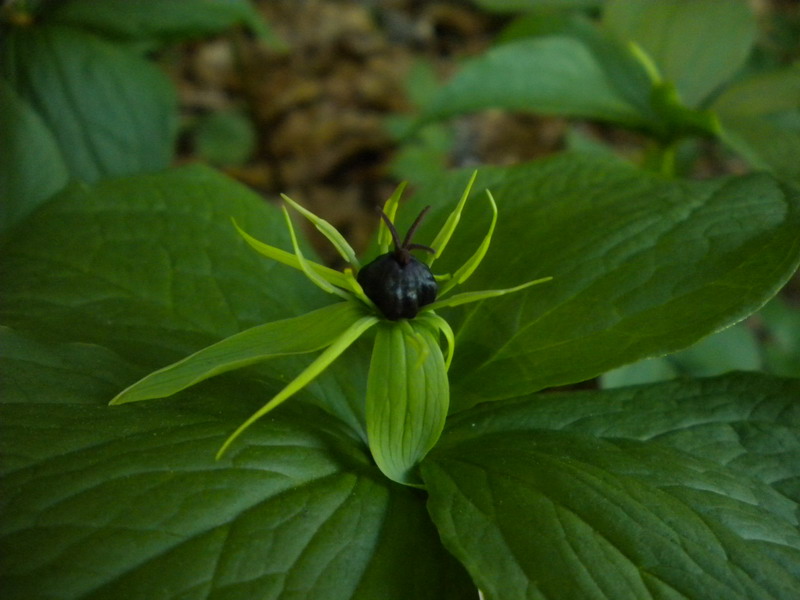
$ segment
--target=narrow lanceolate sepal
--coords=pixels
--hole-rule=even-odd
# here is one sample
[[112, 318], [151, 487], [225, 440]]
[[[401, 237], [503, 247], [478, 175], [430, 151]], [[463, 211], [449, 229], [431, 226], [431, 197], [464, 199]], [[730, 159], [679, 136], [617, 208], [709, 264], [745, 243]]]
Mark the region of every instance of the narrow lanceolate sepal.
[[449, 405], [449, 387], [444, 359], [438, 340], [438, 331], [426, 323], [416, 320], [394, 322], [382, 321], [378, 328], [368, 378], [366, 408], [367, 433], [371, 452], [378, 466], [386, 476], [397, 482], [415, 486], [420, 483], [416, 473], [416, 466], [438, 440], [443, 429]]
[[440, 294], [443, 295], [456, 286], [466, 281], [472, 274], [482, 261], [486, 254], [490, 245], [497, 221], [498, 213], [496, 203], [491, 193], [487, 190], [487, 194], [492, 210], [492, 219], [488, 232], [475, 252], [453, 275], [451, 279], [446, 282], [441, 289]]
[[552, 275], [528, 282], [524, 284], [510, 288], [470, 292], [466, 292], [443, 299], [423, 307], [422, 311], [430, 311], [446, 307], [452, 307], [464, 304], [476, 302], [495, 297], [517, 292], [532, 286], [547, 282], [553, 280]]
[[477, 175], [477, 171], [474, 171], [458, 203], [447, 219], [432, 243], [431, 246], [436, 251], [435, 254], [431, 255], [426, 259], [428, 266], [432, 265], [436, 258], [440, 257], [444, 251], [457, 226], [469, 195]]
[[368, 329], [378, 322], [378, 318], [373, 316], [363, 316], [354, 322], [319, 355], [310, 365], [260, 409], [250, 417], [231, 434], [217, 453], [217, 459], [221, 458], [234, 441], [248, 428], [256, 421], [284, 402], [307, 385], [317, 377]]
[[[449, 407], [449, 387], [447, 375], [455, 350], [455, 334], [447, 322], [432, 311], [515, 292], [553, 278], [546, 277], [512, 288], [443, 296], [472, 276], [486, 254], [494, 232], [498, 213], [495, 201], [487, 190], [492, 216], [488, 232], [471, 257], [451, 275], [434, 277], [427, 266], [409, 254], [411, 250], [428, 250], [430, 264], [444, 251], [456, 228], [476, 178], [475, 171], [456, 206], [433, 241], [432, 246], [410, 243], [424, 210], [401, 242], [393, 223], [405, 184], [400, 184], [385, 205], [377, 239], [382, 255], [362, 269], [346, 239], [330, 224], [284, 195], [283, 199], [328, 238], [349, 266], [341, 273], [304, 257], [285, 204], [282, 208], [294, 252], [288, 252], [255, 239], [232, 222], [244, 241], [263, 256], [302, 271], [313, 283], [325, 291], [343, 297], [346, 301], [299, 317], [258, 326], [228, 338], [143, 378], [117, 395], [111, 405], [167, 397], [215, 375], [281, 355], [321, 351], [303, 371], [242, 424], [229, 436], [216, 455], [219, 459], [248, 427], [308, 385], [370, 328], [379, 323], [368, 377], [366, 404], [367, 437], [374, 460], [385, 476], [404, 485], [421, 486], [416, 467], [438, 440], [442, 432]], [[388, 261], [394, 268], [375, 271], [374, 266]], [[440, 337], [445, 338], [446, 355], [440, 345]]]
[[[406, 182], [401, 182], [384, 205], [383, 210], [384, 214], [394, 223], [397, 210], [399, 205], [399, 201], [406, 186]], [[385, 222], [382, 219], [379, 224], [377, 239], [381, 255], [387, 253], [392, 245], [393, 241], [391, 233]]]
[[303, 207], [284, 194], [281, 194], [282, 199], [314, 225], [316, 229], [328, 239], [343, 259], [353, 267], [358, 268], [359, 264], [354, 250], [337, 229], [327, 221], [319, 217]]
[[335, 286], [327, 280], [321, 275], [315, 272], [311, 262], [306, 260], [299, 247], [294, 229], [289, 214], [284, 206], [282, 209], [290, 235], [294, 251], [301, 269], [308, 278], [321, 289], [326, 292], [335, 294], [345, 299], [349, 299], [349, 294], [343, 290]]
[[167, 397], [213, 376], [279, 356], [317, 351], [332, 343], [363, 315], [363, 309], [354, 302], [330, 305], [302, 316], [273, 322], [251, 328], [222, 340], [175, 363], [152, 373], [120, 392], [110, 403], [115, 405], [144, 400]]
[[[236, 221], [232, 219], [233, 224], [240, 236], [255, 250], [264, 256], [271, 259], [301, 271], [303, 270], [297, 256], [294, 254], [262, 242], [254, 238], [240, 228]], [[321, 276], [327, 281], [341, 288], [346, 288], [348, 283], [343, 273], [313, 262], [309, 263], [314, 272]]]
[[449, 371], [455, 349], [455, 336], [451, 327], [447, 321], [435, 313], [429, 311], [419, 315], [418, 319], [423, 322], [427, 323], [433, 330], [437, 330], [443, 334], [447, 343], [447, 352], [445, 356], [445, 368]]

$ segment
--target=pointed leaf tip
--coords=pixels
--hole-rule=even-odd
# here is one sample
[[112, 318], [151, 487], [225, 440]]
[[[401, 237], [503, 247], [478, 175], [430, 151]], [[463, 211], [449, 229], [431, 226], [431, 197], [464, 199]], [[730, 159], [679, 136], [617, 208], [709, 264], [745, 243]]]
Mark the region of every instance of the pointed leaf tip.
[[[248, 245], [262, 255], [266, 257], [301, 271], [304, 271], [296, 255], [281, 249], [257, 240], [242, 229], [238, 224], [235, 219], [232, 219], [233, 224], [239, 234], [245, 241]], [[342, 288], [347, 288], [347, 282], [344, 275], [338, 271], [314, 262], [307, 261], [308, 265], [319, 275], [332, 284]]]
[[287, 224], [295, 254], [301, 269], [308, 278], [316, 285], [326, 292], [338, 295], [345, 299], [349, 299], [349, 294], [343, 290], [335, 286], [322, 275], [314, 271], [312, 267], [314, 263], [307, 261], [301, 252], [291, 220], [285, 206], [281, 206]]
[[317, 377], [356, 340], [371, 327], [378, 322], [378, 318], [373, 316], [364, 316], [354, 322], [303, 371], [260, 409], [239, 426], [225, 441], [216, 454], [216, 460], [220, 459], [239, 436], [255, 422], [302, 389]]
[[490, 191], [486, 190], [487, 195], [492, 211], [492, 216], [489, 230], [479, 246], [474, 253], [454, 274], [452, 278], [442, 288], [440, 295], [444, 295], [454, 287], [466, 281], [474, 272], [483, 260], [490, 245], [496, 225], [498, 216], [498, 212], [496, 203]]
[[476, 169], [472, 174], [462, 195], [454, 210], [450, 214], [439, 232], [430, 246], [435, 249], [436, 253], [426, 258], [428, 266], [432, 265], [436, 258], [440, 257], [443, 253], [458, 224], [465, 205], [477, 176], [478, 172]]
[[[383, 212], [390, 221], [394, 222], [399, 204], [400, 200], [408, 182], [401, 182], [384, 205]], [[381, 255], [389, 252], [393, 242], [392, 236], [390, 231], [383, 219], [380, 219], [378, 231], [378, 243]]]
[[333, 225], [300, 205], [285, 194], [281, 194], [281, 198], [293, 208], [313, 224], [317, 230], [325, 236], [331, 243], [343, 259], [354, 268], [359, 268], [359, 263], [354, 250], [347, 241]]
[[110, 405], [118, 405], [138, 401], [168, 397], [216, 375], [279, 356], [314, 352], [330, 344], [350, 326], [364, 315], [358, 303], [349, 302], [330, 305], [301, 316], [267, 323], [240, 332], [202, 349], [187, 357], [150, 374], [126, 388], [111, 400]]

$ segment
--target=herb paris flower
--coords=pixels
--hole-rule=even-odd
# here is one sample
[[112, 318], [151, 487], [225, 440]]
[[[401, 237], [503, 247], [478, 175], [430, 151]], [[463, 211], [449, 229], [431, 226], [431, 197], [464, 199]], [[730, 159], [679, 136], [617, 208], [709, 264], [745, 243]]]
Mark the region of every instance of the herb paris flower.
[[[381, 256], [362, 268], [351, 246], [334, 227], [284, 195], [284, 201], [310, 221], [334, 246], [349, 266], [341, 272], [304, 258], [287, 210], [282, 208], [295, 252], [291, 253], [259, 241], [234, 224], [241, 237], [260, 254], [300, 270], [322, 290], [341, 297], [343, 301], [298, 317], [256, 326], [229, 337], [149, 375], [119, 393], [110, 404], [166, 397], [215, 375], [281, 355], [322, 351], [317, 358], [228, 437], [216, 455], [219, 459], [248, 427], [313, 381], [354, 342], [372, 327], [377, 329], [368, 377], [365, 413], [367, 439], [374, 459], [385, 475], [398, 482], [415, 485], [414, 467], [437, 441], [443, 429], [449, 403], [447, 372], [454, 352], [455, 337], [451, 328], [436, 310], [515, 292], [552, 279], [548, 276], [511, 288], [446, 295], [457, 285], [467, 280], [485, 256], [496, 224], [497, 208], [491, 193], [486, 191], [493, 215], [489, 230], [473, 255], [451, 275], [434, 277], [429, 268], [445, 249], [457, 225], [477, 174], [473, 174], [460, 200], [429, 247], [410, 243], [424, 210], [401, 243], [393, 224], [404, 185], [400, 185], [384, 206], [378, 237]], [[421, 261], [409, 255], [412, 249], [424, 249], [430, 253]], [[446, 340], [446, 356], [442, 351], [439, 340], [440, 333]]]

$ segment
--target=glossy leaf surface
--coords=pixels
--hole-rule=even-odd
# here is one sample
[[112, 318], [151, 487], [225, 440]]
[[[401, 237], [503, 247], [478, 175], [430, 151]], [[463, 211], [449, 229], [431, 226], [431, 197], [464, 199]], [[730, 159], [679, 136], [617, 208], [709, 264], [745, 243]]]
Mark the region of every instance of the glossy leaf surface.
[[191, 167], [163, 174], [107, 181], [92, 188], [75, 186], [62, 193], [28, 221], [17, 227], [5, 248], [1, 267], [5, 289], [0, 304], [4, 324], [71, 341], [106, 343], [133, 360], [160, 367], [235, 333], [265, 322], [298, 315], [327, 303], [327, 296], [315, 290], [299, 272], [261, 257], [246, 245], [231, 223], [231, 216], [255, 234], [285, 248], [292, 248], [279, 212], [264, 209], [260, 197], [211, 170], [201, 167]]
[[605, 27], [621, 40], [638, 44], [652, 59], [663, 78], [674, 83], [684, 103], [695, 108], [718, 86], [732, 76], [748, 56], [756, 35], [756, 21], [746, 0], [667, 0], [656, 2], [645, 0], [611, 0], [605, 8], [603, 18]]
[[33, 107], [56, 138], [70, 172], [74, 178], [91, 182], [103, 177], [158, 170], [166, 167], [172, 159], [174, 136], [176, 130], [175, 93], [171, 83], [157, 67], [134, 53], [104, 40], [90, 33], [56, 25], [42, 25], [13, 31], [3, 41], [0, 65], [5, 76], [19, 95]]
[[150, 38], [168, 39], [196, 37], [213, 34], [237, 24], [245, 24], [263, 35], [268, 31], [251, 3], [245, 0], [137, 0], [133, 3], [128, 0], [105, 0], [99, 4], [91, 0], [71, 0], [58, 6], [48, 17], [52, 20], [77, 27], [100, 31], [109, 36], [142, 40]]
[[[512, 168], [483, 170], [475, 188], [491, 188], [500, 212], [490, 251], [465, 287], [476, 290], [502, 288], [548, 275], [554, 280], [515, 294], [442, 314], [457, 330], [457, 348], [451, 372], [454, 390], [458, 392], [451, 405], [457, 408], [488, 399], [517, 395], [550, 386], [581, 381], [628, 362], [681, 349], [751, 313], [770, 298], [796, 269], [800, 258], [800, 200], [796, 192], [761, 174], [702, 182], [673, 182], [613, 162], [582, 156], [566, 156]], [[461, 265], [450, 257], [469, 254], [486, 229], [489, 218], [479, 201], [469, 203], [458, 234], [436, 271], [451, 272]], [[420, 204], [432, 197], [457, 198], [469, 173], [461, 172], [447, 184], [421, 191]], [[447, 215], [447, 204], [430, 215], [431, 224]]]
[[39, 116], [28, 103], [21, 99], [7, 82], [0, 78], [0, 147], [4, 148], [0, 156], [0, 200], [3, 208], [0, 214], [0, 230], [5, 230], [26, 216], [41, 203], [66, 185], [68, 178], [68, 172], [61, 153], [53, 136]]
[[639, 123], [642, 119], [639, 112], [615, 88], [600, 59], [581, 41], [571, 36], [553, 36], [515, 41], [495, 48], [466, 64], [442, 90], [422, 116], [427, 120], [438, 119], [489, 108], [529, 111], [557, 115], [586, 117], [625, 123]]
[[[225, 437], [253, 407], [252, 388], [239, 383], [209, 397], [191, 392], [183, 403], [164, 402], [105, 407], [107, 392], [123, 383], [132, 366], [100, 346], [48, 343], [3, 331], [2, 370], [17, 402], [4, 393], [2, 411], [3, 494], [0, 533], [0, 576], [4, 597], [16, 600], [35, 598], [262, 598], [403, 599], [409, 596], [434, 600], [476, 596], [462, 570], [442, 548], [418, 491], [389, 483], [370, 462], [364, 449], [336, 419], [307, 406], [258, 423], [223, 462], [212, 458]], [[70, 385], [65, 386], [64, 367], [68, 365]], [[21, 365], [36, 378], [20, 376]]]
[[[490, 598], [534, 597], [539, 585], [557, 599], [579, 590], [587, 597], [624, 598], [642, 590], [652, 595], [784, 597], [787, 578], [797, 579], [797, 382], [737, 376], [598, 393], [528, 395], [476, 407], [457, 416], [423, 463], [435, 524], [431, 524], [424, 493], [389, 482], [372, 461], [361, 429], [373, 338], [367, 335], [294, 399], [255, 424], [219, 463], [213, 456], [226, 436], [302, 371], [308, 362], [288, 356], [207, 381], [169, 400], [108, 407], [108, 399], [148, 372], [247, 328], [308, 313], [332, 301], [296, 270], [258, 256], [231, 226], [231, 217], [255, 237], [288, 251], [292, 246], [279, 212], [243, 187], [206, 168], [191, 168], [67, 189], [14, 226], [0, 247], [1, 317], [0, 360], [3, 382], [0, 447], [4, 488], [0, 534], [0, 588], [12, 600], [49, 596], [57, 598], [386, 598], [475, 599], [476, 589], [440, 542], [440, 535]], [[744, 316], [780, 286], [797, 263], [796, 200], [768, 175], [689, 184], [662, 180], [610, 162], [569, 156], [509, 170], [489, 169], [479, 175], [476, 192], [490, 186], [498, 205], [498, 221], [487, 256], [469, 280], [467, 291], [511, 287], [548, 274], [555, 279], [512, 296], [436, 311], [454, 326], [456, 346], [450, 377], [452, 401], [466, 407], [478, 399], [517, 396], [549, 383], [680, 344]], [[556, 356], [510, 372], [502, 361], [481, 368], [485, 383], [469, 375], [469, 361], [525, 332], [525, 323], [550, 324], [536, 331]], [[471, 201], [436, 271], [454, 271], [475, 251], [493, 219], [484, 201]], [[435, 208], [427, 225], [434, 234], [454, 207], [471, 173], [457, 173], [440, 187], [420, 191]], [[425, 314], [419, 323], [443, 331], [449, 348], [453, 337]], [[637, 347], [616, 343], [635, 335], [650, 341]], [[638, 311], [658, 318], [615, 322]], [[522, 380], [516, 395], [505, 374]], [[410, 348], [425, 360], [425, 343]], [[619, 338], [596, 339], [610, 328]]]
[[[430, 510], [448, 548], [465, 564], [489, 599], [544, 598], [648, 599], [653, 598], [793, 598], [800, 569], [800, 533], [797, 527], [797, 504], [775, 488], [783, 486], [796, 493], [797, 472], [800, 432], [796, 400], [800, 391], [797, 383], [775, 383], [764, 377], [732, 377], [696, 384], [679, 383], [613, 392], [556, 395], [467, 411], [445, 435], [441, 444], [423, 464], [422, 473], [430, 493]], [[772, 465], [770, 473], [751, 468], [753, 464]]]

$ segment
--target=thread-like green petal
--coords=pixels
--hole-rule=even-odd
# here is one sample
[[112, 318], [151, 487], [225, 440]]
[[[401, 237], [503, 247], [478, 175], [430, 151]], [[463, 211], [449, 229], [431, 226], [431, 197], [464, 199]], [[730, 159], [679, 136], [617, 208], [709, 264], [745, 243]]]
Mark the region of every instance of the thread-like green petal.
[[347, 241], [333, 225], [303, 207], [284, 194], [281, 194], [281, 198], [312, 223], [318, 231], [326, 237], [336, 249], [345, 261], [353, 267], [357, 269], [359, 265], [355, 252]]
[[137, 401], [167, 397], [213, 376], [282, 355], [312, 352], [327, 346], [363, 316], [363, 309], [355, 301], [330, 305], [305, 315], [264, 324], [246, 330], [224, 339], [181, 360], [148, 375], [119, 393], [110, 403], [114, 405]]
[[420, 311], [430, 311], [445, 307], [451, 307], [469, 303], [481, 301], [489, 298], [496, 297], [520, 291], [529, 287], [550, 281], [554, 278], [550, 276], [528, 282], [511, 288], [460, 293], [441, 300], [436, 301], [423, 307]]
[[[384, 205], [383, 211], [392, 223], [394, 221], [399, 204], [399, 201], [406, 186], [406, 182], [401, 182]], [[379, 225], [377, 239], [381, 255], [389, 252], [393, 244], [393, 240], [390, 231], [382, 218]]]
[[362, 317], [352, 324], [305, 369], [293, 380], [260, 409], [250, 417], [231, 434], [223, 444], [215, 457], [219, 460], [235, 440], [249, 427], [256, 421], [278, 406], [311, 382], [317, 377], [354, 342], [366, 331], [380, 320], [376, 317], [372, 316]]
[[489, 248], [497, 220], [498, 213], [496, 203], [490, 191], [486, 190], [487, 195], [492, 209], [492, 218], [489, 230], [474, 254], [459, 268], [440, 290], [439, 295], [442, 296], [454, 287], [466, 281], [480, 264]]
[[[301, 271], [303, 270], [296, 255], [260, 241], [254, 238], [240, 228], [234, 219], [232, 219], [233, 224], [240, 236], [255, 250], [264, 256], [271, 259]], [[338, 287], [345, 288], [349, 286], [343, 273], [312, 261], [307, 261], [308, 265], [319, 275], [323, 277], [328, 282]]]
[[281, 206], [289, 231], [294, 251], [301, 269], [310, 280], [324, 291], [338, 295], [347, 300], [349, 296], [347, 292], [333, 285], [322, 276], [316, 273], [312, 268], [310, 262], [305, 259], [299, 247], [294, 229], [288, 212], [284, 206]]
[[444, 335], [447, 342], [447, 352], [445, 356], [445, 368], [449, 371], [455, 349], [455, 336], [453, 331], [448, 322], [437, 314], [430, 311], [419, 314], [417, 318], [418, 321], [429, 323], [434, 330], [438, 330]]
[[436, 252], [426, 257], [427, 265], [431, 266], [437, 257], [441, 256], [458, 224], [465, 205], [477, 175], [477, 171], [474, 171], [456, 207], [450, 214], [439, 232], [430, 245]]

